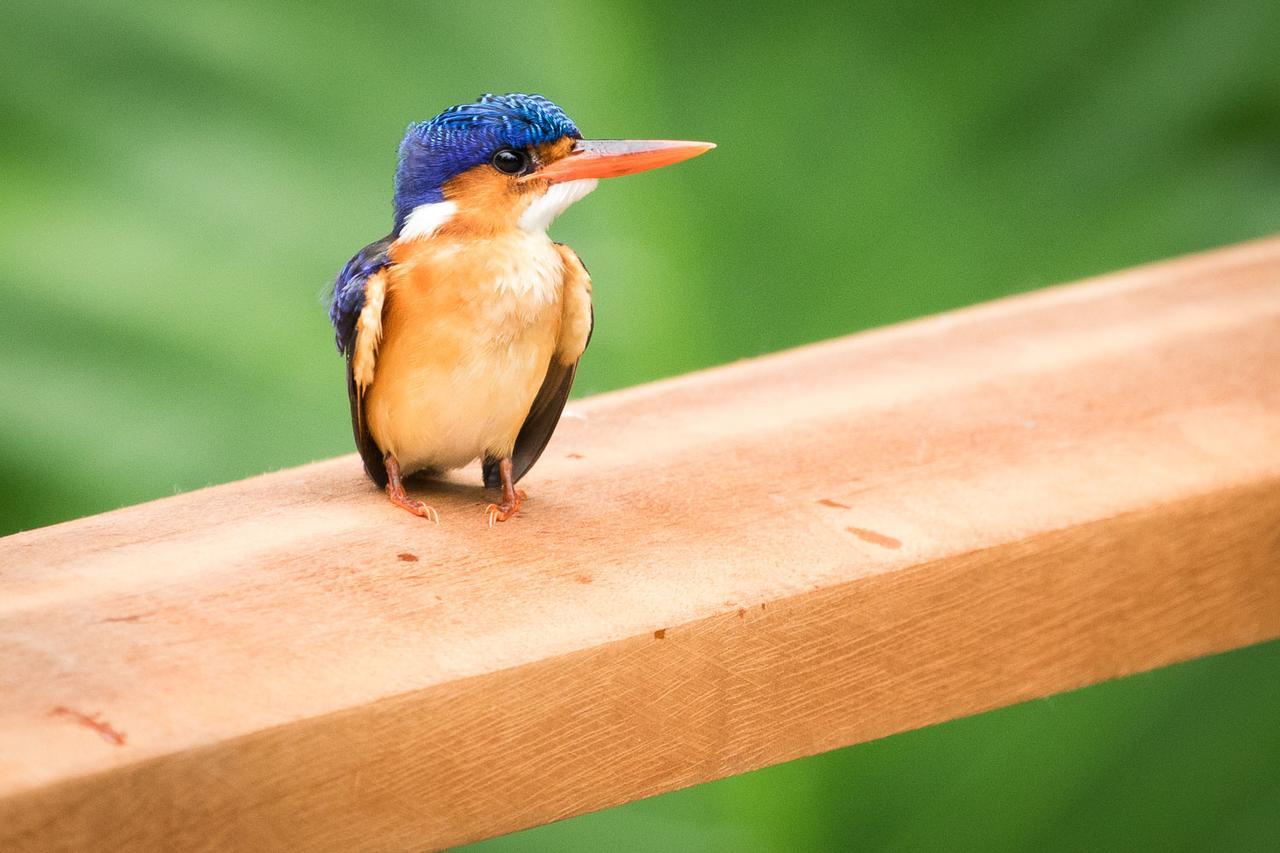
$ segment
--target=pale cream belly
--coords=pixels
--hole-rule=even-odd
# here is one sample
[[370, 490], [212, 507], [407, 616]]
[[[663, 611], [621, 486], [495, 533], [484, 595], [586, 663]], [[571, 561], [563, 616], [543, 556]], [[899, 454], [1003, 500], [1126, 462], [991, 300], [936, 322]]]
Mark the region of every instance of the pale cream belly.
[[[417, 340], [398, 341], [386, 347], [379, 361], [376, 379], [366, 398], [365, 412], [370, 431], [380, 448], [395, 455], [405, 473], [426, 469], [447, 469], [463, 466], [477, 458], [508, 456], [540, 386], [553, 353], [556, 329], [548, 311], [547, 321], [529, 328], [509, 340], [487, 341], [479, 337], [460, 350], [447, 329], [436, 335], [428, 328], [412, 336]], [[414, 358], [409, 354], [435, 353], [446, 357]]]
[[513, 232], [486, 240], [470, 239], [462, 243], [414, 242], [407, 245], [389, 272], [373, 381], [364, 392], [364, 414], [370, 433], [381, 450], [394, 454], [405, 474], [424, 469], [447, 469], [463, 466], [477, 458], [499, 458], [511, 455], [515, 440], [544, 378], [557, 345], [563, 309], [563, 261], [552, 243], [544, 236]]

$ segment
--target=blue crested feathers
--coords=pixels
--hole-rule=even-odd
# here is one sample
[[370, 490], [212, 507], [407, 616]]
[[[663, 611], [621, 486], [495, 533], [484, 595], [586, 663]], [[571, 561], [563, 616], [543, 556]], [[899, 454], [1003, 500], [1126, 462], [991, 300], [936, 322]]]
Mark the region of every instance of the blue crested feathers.
[[408, 214], [418, 205], [443, 201], [442, 186], [451, 178], [487, 161], [502, 147], [522, 149], [566, 137], [581, 138], [577, 128], [560, 107], [541, 95], [513, 94], [501, 95], [485, 94], [477, 102], [450, 107], [428, 121], [410, 124], [400, 146], [395, 183], [395, 222], [390, 236], [365, 247], [345, 265], [335, 282], [329, 309], [339, 351], [347, 353], [354, 342], [356, 320], [363, 306], [366, 279], [388, 264], [388, 249], [399, 233]]
[[398, 233], [409, 213], [418, 205], [443, 201], [442, 187], [449, 179], [489, 160], [498, 148], [509, 147], [519, 149], [554, 141], [566, 136], [579, 139], [582, 135], [561, 108], [543, 96], [524, 94], [486, 95], [474, 102], [449, 108], [427, 121], [410, 125], [401, 143], [395, 185], [395, 221], [393, 235]]

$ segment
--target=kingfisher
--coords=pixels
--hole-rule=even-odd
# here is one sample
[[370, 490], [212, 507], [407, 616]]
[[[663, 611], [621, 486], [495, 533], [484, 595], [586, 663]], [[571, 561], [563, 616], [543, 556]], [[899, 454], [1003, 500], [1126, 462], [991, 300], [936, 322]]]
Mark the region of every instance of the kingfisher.
[[394, 185], [394, 220], [391, 233], [358, 251], [336, 276], [329, 312], [338, 349], [345, 359], [353, 434], [365, 471], [397, 507], [439, 523], [437, 510], [405, 494], [404, 478], [416, 472], [441, 472], [481, 460], [484, 486], [501, 490], [501, 497], [484, 510], [490, 527], [516, 515], [526, 494], [515, 485], [537, 461], [557, 425], [594, 325], [590, 274], [573, 250], [548, 238], [547, 230], [556, 217], [595, 188], [599, 179], [635, 173], [687, 160], [715, 147], [712, 143], [668, 140], [586, 140], [561, 108], [540, 94], [485, 95], [474, 102], [450, 107], [428, 121], [410, 124], [401, 142]]

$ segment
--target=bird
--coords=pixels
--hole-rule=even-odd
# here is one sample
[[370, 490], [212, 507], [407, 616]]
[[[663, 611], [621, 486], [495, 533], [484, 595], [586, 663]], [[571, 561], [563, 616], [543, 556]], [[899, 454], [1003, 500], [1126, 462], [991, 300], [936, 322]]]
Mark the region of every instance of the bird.
[[543, 95], [485, 94], [473, 102], [451, 106], [429, 120], [410, 124], [399, 146], [393, 198], [394, 218], [390, 234], [361, 248], [337, 274], [328, 308], [338, 351], [344, 357], [353, 436], [366, 473], [396, 507], [439, 524], [438, 511], [406, 494], [404, 479], [417, 472], [439, 473], [480, 460], [484, 486], [501, 492], [484, 510], [489, 527], [517, 515], [526, 494], [515, 486], [540, 457], [558, 423], [594, 326], [591, 277], [575, 252], [546, 234], [555, 217], [596, 188], [599, 179], [631, 174], [684, 161], [716, 147], [706, 142], [642, 139], [586, 140], [562, 109]]

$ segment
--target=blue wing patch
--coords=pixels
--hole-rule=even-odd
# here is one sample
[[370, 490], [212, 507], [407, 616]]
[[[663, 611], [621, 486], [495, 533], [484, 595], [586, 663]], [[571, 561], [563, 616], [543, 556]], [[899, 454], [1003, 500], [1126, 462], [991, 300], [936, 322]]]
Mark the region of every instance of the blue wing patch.
[[348, 261], [335, 280], [329, 312], [329, 316], [335, 331], [335, 341], [340, 354], [349, 355], [354, 347], [356, 321], [364, 305], [366, 283], [369, 277], [390, 264], [388, 250], [394, 239], [389, 236], [366, 246]]
[[362, 401], [353, 373], [353, 354], [355, 350], [357, 320], [364, 306], [368, 280], [390, 264], [389, 250], [394, 238], [388, 236], [363, 248], [344, 267], [335, 280], [329, 311], [338, 350], [346, 357], [346, 371], [353, 432], [357, 448], [369, 477], [380, 487], [386, 487], [387, 477], [382, 452], [369, 432], [362, 413]]

